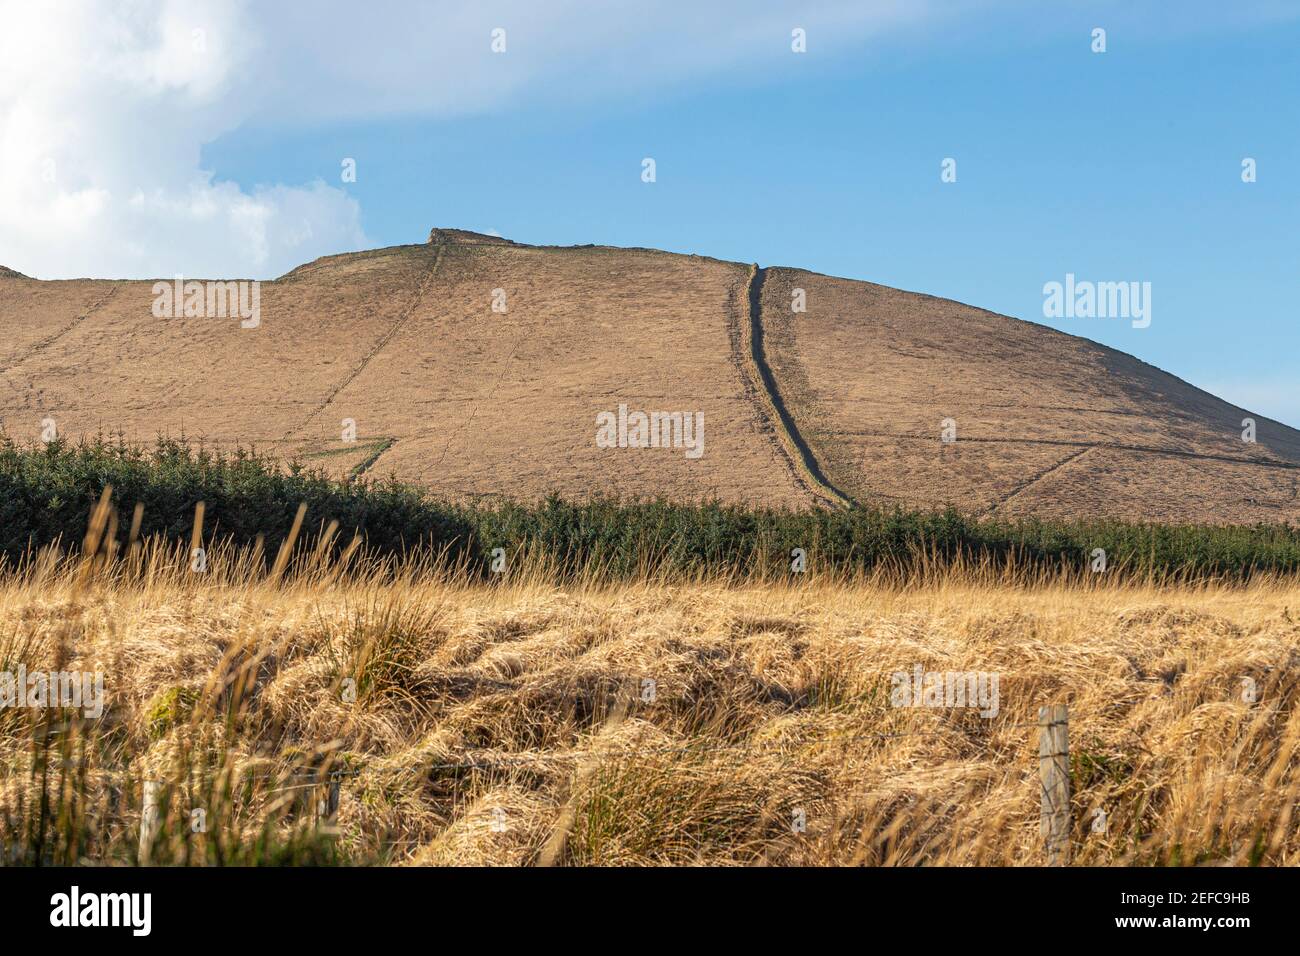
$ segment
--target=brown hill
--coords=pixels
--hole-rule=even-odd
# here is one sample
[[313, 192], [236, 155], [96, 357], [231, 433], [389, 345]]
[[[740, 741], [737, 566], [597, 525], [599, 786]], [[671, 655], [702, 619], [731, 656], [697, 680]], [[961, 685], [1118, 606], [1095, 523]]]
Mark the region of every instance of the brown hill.
[[[528, 246], [460, 230], [434, 229], [428, 243], [325, 257], [260, 286], [260, 325], [244, 329], [237, 318], [156, 318], [154, 282], [39, 281], [0, 271], [0, 419], [14, 438], [37, 437], [46, 418], [66, 437], [120, 430], [135, 441], [182, 433], [218, 445], [251, 444], [346, 474], [394, 475], [454, 496], [624, 495], [802, 506], [850, 501], [956, 506], [971, 512], [1245, 522], [1299, 519], [1300, 432], [1228, 404], [1130, 356], [1044, 327], [928, 296], [790, 269], [769, 269], [644, 249]], [[635, 426], [635, 412], [682, 413], [661, 423], [670, 447], [600, 447], [597, 416], [608, 412], [616, 435], [621, 405]], [[695, 413], [703, 414], [703, 452], [691, 451]], [[1257, 421], [1257, 443], [1240, 439], [1245, 417]], [[793, 289], [805, 290], [807, 312], [791, 312]], [[955, 422], [957, 441], [940, 441], [943, 419]], [[343, 441], [346, 419], [355, 422], [356, 441]]]

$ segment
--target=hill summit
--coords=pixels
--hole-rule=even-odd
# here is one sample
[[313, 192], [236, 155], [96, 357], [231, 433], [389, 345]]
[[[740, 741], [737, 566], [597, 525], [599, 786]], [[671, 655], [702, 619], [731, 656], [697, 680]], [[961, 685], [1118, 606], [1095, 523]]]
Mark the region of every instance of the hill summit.
[[460, 229], [435, 227], [430, 231], [428, 242], [433, 243], [447, 243], [451, 242], [467, 244], [488, 245], [517, 245], [517, 243], [497, 235], [480, 233]]
[[260, 287], [261, 322], [250, 329], [227, 317], [158, 319], [150, 281], [39, 281], [0, 271], [0, 418], [13, 438], [36, 438], [52, 419], [62, 437], [120, 432], [137, 442], [180, 433], [216, 446], [250, 445], [345, 476], [393, 476], [457, 498], [619, 495], [800, 507], [862, 504], [956, 508], [972, 514], [1246, 523], [1300, 519], [1300, 432], [1215, 397], [1130, 356], [1082, 338], [944, 299], [792, 268], [757, 266], [647, 249], [535, 246], [464, 230], [436, 227], [424, 243], [322, 257]]

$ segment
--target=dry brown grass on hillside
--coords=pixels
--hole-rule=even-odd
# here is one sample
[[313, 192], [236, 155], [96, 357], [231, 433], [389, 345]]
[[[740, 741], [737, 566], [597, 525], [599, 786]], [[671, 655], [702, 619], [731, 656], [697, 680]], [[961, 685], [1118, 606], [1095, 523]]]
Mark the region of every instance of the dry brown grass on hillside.
[[[0, 584], [0, 659], [44, 666], [105, 670], [106, 717], [82, 724], [68, 764], [85, 778], [53, 794], [46, 857], [59, 858], [59, 827], [82, 829], [74, 860], [133, 859], [141, 779], [175, 782], [158, 859], [231, 859], [231, 848], [288, 828], [278, 790], [292, 768], [323, 763], [343, 772], [336, 844], [347, 861], [418, 864], [1031, 864], [1040, 862], [1035, 718], [1040, 704], [1070, 703], [1075, 863], [1300, 864], [1300, 838], [1293, 818], [1300, 739], [1300, 591], [1290, 582], [1241, 589], [1006, 589], [956, 579], [910, 592], [878, 583], [775, 585], [642, 584], [562, 590], [535, 579], [483, 587], [438, 578], [335, 581], [327, 574], [277, 587], [160, 571], [146, 585], [76, 579], [48, 569]], [[987, 721], [968, 709], [891, 707], [890, 674], [919, 665], [930, 670], [1000, 673], [999, 713]], [[39, 802], [31, 771], [33, 711], [0, 710], [0, 743], [6, 767], [0, 821]], [[212, 833], [196, 838], [187, 825], [190, 805], [209, 807]], [[1094, 807], [1107, 813], [1107, 833], [1091, 832]], [[1243, 677], [1257, 684], [1256, 703], [1242, 700]], [[340, 692], [349, 676], [358, 682], [355, 704]], [[790, 822], [801, 809], [807, 832], [794, 833]], [[646, 679], [656, 682], [653, 702], [641, 699]], [[225, 771], [228, 789], [205, 784]]]
[[[580, 501], [597, 495], [803, 508], [843, 494], [865, 505], [957, 510], [1003, 517], [1107, 518], [1242, 525], [1300, 521], [1300, 431], [1227, 403], [1135, 358], [1072, 335], [951, 301], [847, 279], [644, 249], [530, 246], [454, 230], [435, 230], [429, 243], [325, 257], [260, 286], [260, 325], [250, 329], [227, 317], [158, 318], [153, 281], [39, 281], [0, 274], [0, 420], [18, 441], [37, 440], [52, 419], [63, 438], [121, 434], [133, 444], [184, 436], [224, 449], [250, 445], [285, 462], [297, 458], [337, 476], [395, 477], [453, 499], [535, 501], [553, 492]], [[599, 414], [627, 412], [704, 415], [703, 455], [690, 459], [683, 448], [606, 447], [596, 439]], [[1103, 327], [1085, 319], [1069, 330], [1092, 337]], [[956, 443], [940, 441], [946, 418], [956, 425]], [[1246, 417], [1256, 421], [1255, 441], [1242, 440]]]
[[[1217, 398], [1135, 358], [1089, 341], [1100, 328], [1083, 321], [1069, 329], [1084, 339], [957, 302], [793, 269], [770, 268], [763, 289], [764, 342], [768, 361], [790, 414], [828, 480], [857, 501], [929, 507], [951, 505], [962, 511], [1012, 517], [1108, 516], [1129, 520], [1224, 523], [1284, 522], [1300, 518], [1300, 433]], [[1242, 441], [1243, 418], [1259, 423], [1258, 442]], [[791, 312], [791, 295], [798, 288], [806, 294], [807, 312]], [[955, 444], [939, 442], [945, 419], [957, 429]]]

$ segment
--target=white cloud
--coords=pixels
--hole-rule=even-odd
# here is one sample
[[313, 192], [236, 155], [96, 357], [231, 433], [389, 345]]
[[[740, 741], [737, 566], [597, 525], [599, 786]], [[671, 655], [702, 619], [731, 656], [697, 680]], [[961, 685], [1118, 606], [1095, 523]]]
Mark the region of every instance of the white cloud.
[[[412, 112], [443, 116], [501, 108], [531, 99], [654, 94], [687, 78], [787, 54], [791, 27], [808, 29], [810, 48], [830, 51], [870, 32], [926, 15], [928, 5], [917, 0], [836, 0], [813, 6], [759, 5], [743, 0], [666, 4], [517, 0], [493, 3], [327, 0], [310, 6], [234, 0], [0, 0], [0, 263], [38, 277], [274, 276], [319, 255], [367, 246], [358, 205], [341, 184], [277, 184], [249, 191], [215, 178], [199, 164], [203, 145], [248, 121], [277, 125]], [[506, 28], [506, 54], [490, 52], [490, 31]]]
[[320, 253], [363, 244], [358, 205], [342, 191], [315, 184], [244, 191], [232, 183], [218, 183], [198, 166], [201, 146], [238, 123], [247, 112], [237, 80], [258, 56], [258, 34], [249, 27], [247, 4], [191, 0], [149, 0], [131, 3], [3, 1], [0, 9], [0, 211], [0, 263], [41, 278], [92, 276], [135, 278], [183, 274], [265, 277]]
[[[272, 4], [262, 13], [269, 34], [277, 37], [278, 57], [290, 64], [297, 75], [292, 83], [283, 75], [261, 83], [266, 107], [279, 111], [290, 100], [295, 110], [326, 117], [414, 111], [445, 115], [480, 112], [522, 100], [576, 96], [651, 95], [695, 77], [789, 57], [791, 28], [804, 27], [814, 57], [843, 49], [880, 30], [929, 19], [936, 5], [930, 0], [825, 0], [814, 4], [744, 0], [660, 0], [498, 0], [419, 2], [324, 0], [314, 5], [316, 15], [305, 19], [292, 5]], [[977, 0], [947, 0], [943, 12], [950, 17], [977, 5]], [[492, 53], [489, 37], [495, 28], [505, 29], [506, 53]]]
[[[957, 35], [997, 8], [1059, 23], [1059, 15], [1022, 0], [829, 0], [811, 4], [774, 0], [371, 0], [318, 0], [309, 4], [243, 0], [0, 0], [0, 263], [40, 277], [213, 275], [260, 278], [276, 275], [315, 256], [367, 246], [358, 205], [341, 182], [279, 184], [245, 190], [200, 168], [201, 149], [224, 133], [249, 123], [275, 127], [409, 113], [438, 117], [511, 108], [580, 108], [592, 98], [653, 98], [693, 80], [724, 75], [746, 80], [791, 67], [790, 30], [797, 26], [807, 30], [809, 67], [829, 54], [870, 52], [863, 40], [919, 24], [932, 34]], [[507, 53], [492, 54], [489, 35], [496, 26], [506, 29]], [[1210, 24], [1217, 6], [1206, 2], [1188, 22]]]

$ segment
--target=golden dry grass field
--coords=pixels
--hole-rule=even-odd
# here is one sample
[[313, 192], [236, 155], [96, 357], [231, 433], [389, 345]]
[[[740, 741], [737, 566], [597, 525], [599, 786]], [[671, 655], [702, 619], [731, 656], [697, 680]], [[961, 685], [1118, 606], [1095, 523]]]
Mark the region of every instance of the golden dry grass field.
[[[1256, 538], [1173, 529], [1187, 575], [1088, 575], [1085, 548], [1046, 535], [1049, 560], [1017, 568], [884, 560], [865, 578], [813, 568], [793, 581], [751, 569], [683, 578], [652, 571], [630, 579], [545, 566], [565, 556], [529, 554], [492, 580], [421, 556], [383, 561], [331, 546], [367, 529], [333, 525], [289, 566], [217, 542], [197, 575], [176, 537], [200, 472], [164, 463], [158, 483], [120, 467], [172, 535], [137, 549], [141, 501], [109, 501], [106, 450], [11, 449], [11, 497], [32, 536], [25, 561], [0, 567], [0, 671], [102, 673], [106, 710], [89, 719], [70, 708], [0, 707], [0, 820], [10, 863], [127, 863], [1036, 865], [1041, 862], [1038, 710], [1068, 704], [1073, 862], [1085, 864], [1300, 864], [1296, 822], [1300, 592], [1294, 577], [1271, 577], [1267, 560], [1286, 561], [1285, 523], [1300, 518], [1300, 432], [1258, 417], [1258, 442], [1241, 441], [1243, 410], [1089, 340], [944, 300], [855, 281], [641, 249], [531, 247], [454, 230], [434, 230], [429, 243], [323, 258], [264, 285], [261, 323], [154, 317], [151, 282], [40, 282], [0, 270], [0, 416], [5, 436], [33, 441], [47, 418], [65, 439], [101, 432], [140, 442], [179, 433], [224, 450], [247, 445], [348, 478], [311, 518], [325, 526], [331, 502], [389, 475], [449, 500], [625, 497], [814, 509], [852, 504], [957, 509], [966, 517], [1096, 518], [1265, 526]], [[704, 415], [705, 449], [601, 447], [596, 416], [621, 406]], [[68, 530], [68, 495], [102, 495], [80, 558], [31, 555]], [[990, 700], [897, 696], [933, 677], [997, 692]], [[229, 498], [279, 520], [267, 483]], [[617, 526], [596, 537], [608, 561], [634, 547]], [[402, 537], [403, 498], [370, 529]], [[706, 552], [718, 527], [706, 516], [691, 525]], [[889, 529], [861, 541], [892, 555]], [[214, 524], [249, 530], [230, 505]], [[1213, 559], [1242, 572], [1232, 585], [1217, 577]], [[940, 442], [943, 420], [955, 421], [957, 442]]]
[[[312, 853], [322, 839], [345, 862], [399, 864], [1041, 864], [1037, 744], [1039, 706], [1068, 703], [1075, 864], [1300, 864], [1295, 810], [1300, 739], [1300, 586], [1263, 578], [1248, 586], [1094, 586], [957, 569], [904, 585], [883, 577], [851, 581], [810, 578], [795, 585], [730, 579], [555, 586], [544, 573], [520, 571], [490, 585], [433, 570], [343, 576], [323, 564], [282, 583], [249, 576], [230, 553], [217, 551], [210, 576], [190, 575], [174, 552], [139, 556], [132, 573], [48, 562], [0, 582], [0, 657], [35, 667], [103, 670], [107, 705], [102, 719], [67, 722], [53, 712], [0, 711], [3, 818], [17, 847], [48, 792], [38, 852], [57, 862], [135, 860], [142, 780], [163, 781], [165, 810], [151, 860], [208, 862]], [[980, 672], [999, 676], [996, 716], [959, 706], [893, 706], [894, 673]], [[292, 788], [337, 773], [338, 814], [316, 830]], [[193, 810], [206, 811], [205, 831], [192, 831]]]

